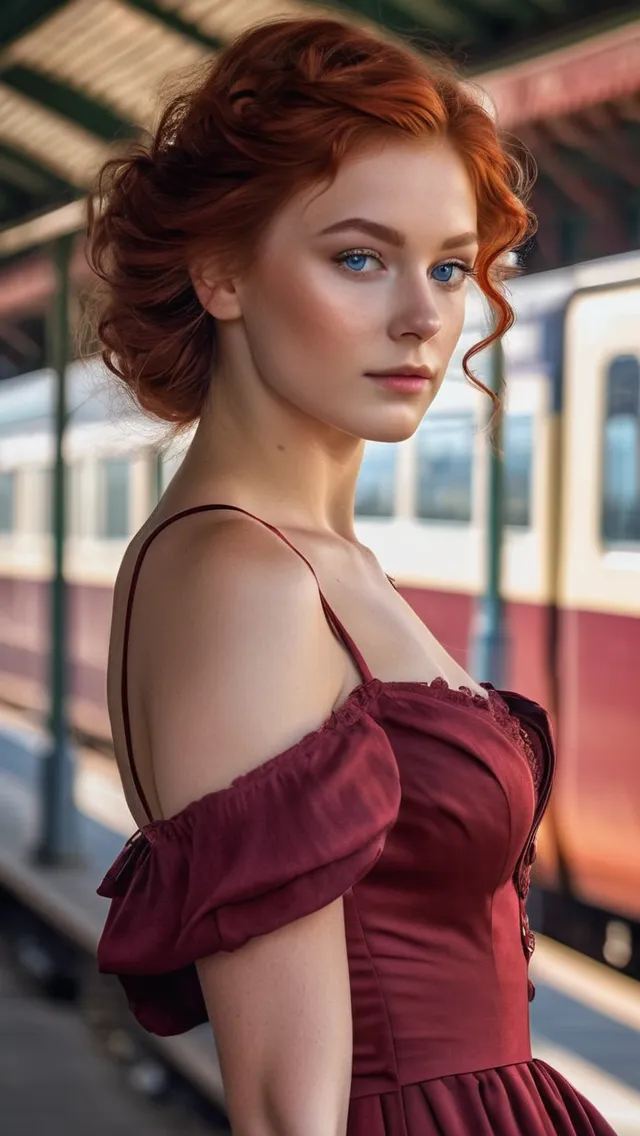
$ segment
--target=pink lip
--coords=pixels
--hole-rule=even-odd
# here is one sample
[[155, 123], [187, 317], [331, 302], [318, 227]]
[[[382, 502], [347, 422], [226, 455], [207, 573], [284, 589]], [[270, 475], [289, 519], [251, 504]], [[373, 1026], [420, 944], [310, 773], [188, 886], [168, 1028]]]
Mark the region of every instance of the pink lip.
[[406, 374], [398, 373], [391, 373], [389, 374], [366, 375], [389, 389], [407, 393], [420, 392], [430, 380], [427, 375]]

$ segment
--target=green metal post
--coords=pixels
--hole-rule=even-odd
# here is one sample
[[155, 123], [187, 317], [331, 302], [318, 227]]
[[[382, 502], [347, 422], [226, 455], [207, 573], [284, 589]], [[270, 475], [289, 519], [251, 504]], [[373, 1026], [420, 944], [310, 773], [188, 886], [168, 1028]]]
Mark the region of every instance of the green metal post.
[[57, 378], [55, 420], [55, 455], [53, 485], [53, 537], [54, 561], [51, 585], [51, 654], [49, 727], [51, 738], [51, 747], [43, 760], [40, 839], [35, 851], [36, 862], [49, 865], [77, 864], [79, 860], [78, 819], [74, 803], [74, 757], [69, 740], [66, 707], [68, 667], [67, 654], [67, 596], [64, 566], [66, 519], [65, 470], [63, 444], [67, 414], [66, 383], [69, 343], [69, 271], [73, 240], [73, 236], [63, 236], [56, 241], [51, 250], [56, 279], [56, 286], [51, 313], [51, 332], [49, 340], [52, 366]]
[[[487, 521], [485, 555], [485, 591], [478, 601], [475, 620], [472, 651], [472, 672], [477, 680], [490, 682], [499, 689], [505, 684], [507, 667], [507, 641], [501, 583], [502, 548], [503, 540], [503, 492], [504, 465], [502, 455], [502, 408], [497, 414], [493, 432], [493, 443], [490, 449], [487, 494]], [[490, 386], [497, 395], [502, 394], [504, 373], [504, 357], [502, 344], [499, 339], [492, 345]]]

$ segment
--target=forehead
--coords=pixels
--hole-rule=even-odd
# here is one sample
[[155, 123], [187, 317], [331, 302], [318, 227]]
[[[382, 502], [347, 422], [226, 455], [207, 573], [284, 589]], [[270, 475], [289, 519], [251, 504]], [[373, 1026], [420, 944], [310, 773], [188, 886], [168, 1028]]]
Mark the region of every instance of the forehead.
[[475, 229], [477, 212], [475, 193], [463, 160], [448, 140], [391, 140], [379, 143], [346, 158], [331, 185], [312, 188], [297, 195], [285, 209], [289, 222], [304, 232], [315, 233], [340, 219], [355, 216], [364, 217], [395, 227], [405, 234], [408, 241], [433, 235], [435, 239], [445, 239], [448, 235]]

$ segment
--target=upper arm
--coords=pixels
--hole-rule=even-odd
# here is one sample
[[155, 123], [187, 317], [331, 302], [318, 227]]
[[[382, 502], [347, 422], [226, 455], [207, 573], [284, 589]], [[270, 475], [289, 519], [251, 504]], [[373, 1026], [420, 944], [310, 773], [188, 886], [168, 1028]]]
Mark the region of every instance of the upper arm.
[[[343, 652], [325, 621], [314, 578], [304, 564], [275, 538], [248, 521], [202, 526], [188, 544], [167, 546], [157, 571], [142, 578], [145, 608], [157, 614], [147, 620], [145, 681], [143, 691], [156, 791], [165, 816], [170, 816], [198, 798], [231, 785], [232, 781], [292, 745], [326, 719], [344, 680]], [[248, 943], [232, 953], [221, 952], [198, 962], [202, 990], [216, 1037], [233, 1132], [334, 1136], [345, 1130], [351, 1067], [351, 1007], [342, 904], [342, 899]]]
[[153, 572], [141, 577], [135, 603], [146, 606], [144, 643], [141, 695], [145, 710], [155, 785], [164, 816], [169, 816], [203, 794], [227, 787], [232, 781], [293, 744], [326, 720], [343, 685], [346, 666], [344, 651], [329, 628], [319, 598], [317, 583], [306, 565], [280, 541], [252, 521], [237, 519], [202, 526], [185, 542], [157, 550], [165, 556]]
[[346, 1128], [352, 1065], [352, 1025], [349, 975], [345, 937], [343, 902], [341, 898], [318, 911], [251, 941], [235, 952], [218, 954], [199, 962], [198, 971], [206, 1005], [216, 1040], [224, 1085], [227, 1108], [234, 1136], [343, 1136]]

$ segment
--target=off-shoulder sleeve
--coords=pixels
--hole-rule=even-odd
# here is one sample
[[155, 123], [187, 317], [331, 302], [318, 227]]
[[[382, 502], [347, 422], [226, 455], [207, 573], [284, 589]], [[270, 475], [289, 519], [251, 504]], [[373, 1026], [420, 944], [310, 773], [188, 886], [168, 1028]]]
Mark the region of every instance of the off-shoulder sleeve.
[[128, 842], [97, 891], [112, 901], [98, 949], [99, 970], [119, 976], [135, 1016], [148, 1031], [163, 1035], [180, 1033], [206, 1020], [206, 1012], [193, 962], [217, 952], [238, 949], [250, 939], [269, 932], [325, 906], [345, 893], [371, 869], [383, 850], [386, 834], [396, 818], [400, 795], [397, 765], [386, 734], [373, 718], [360, 709], [355, 716], [341, 717], [236, 781], [229, 788], [206, 795], [171, 818], [146, 825]]

